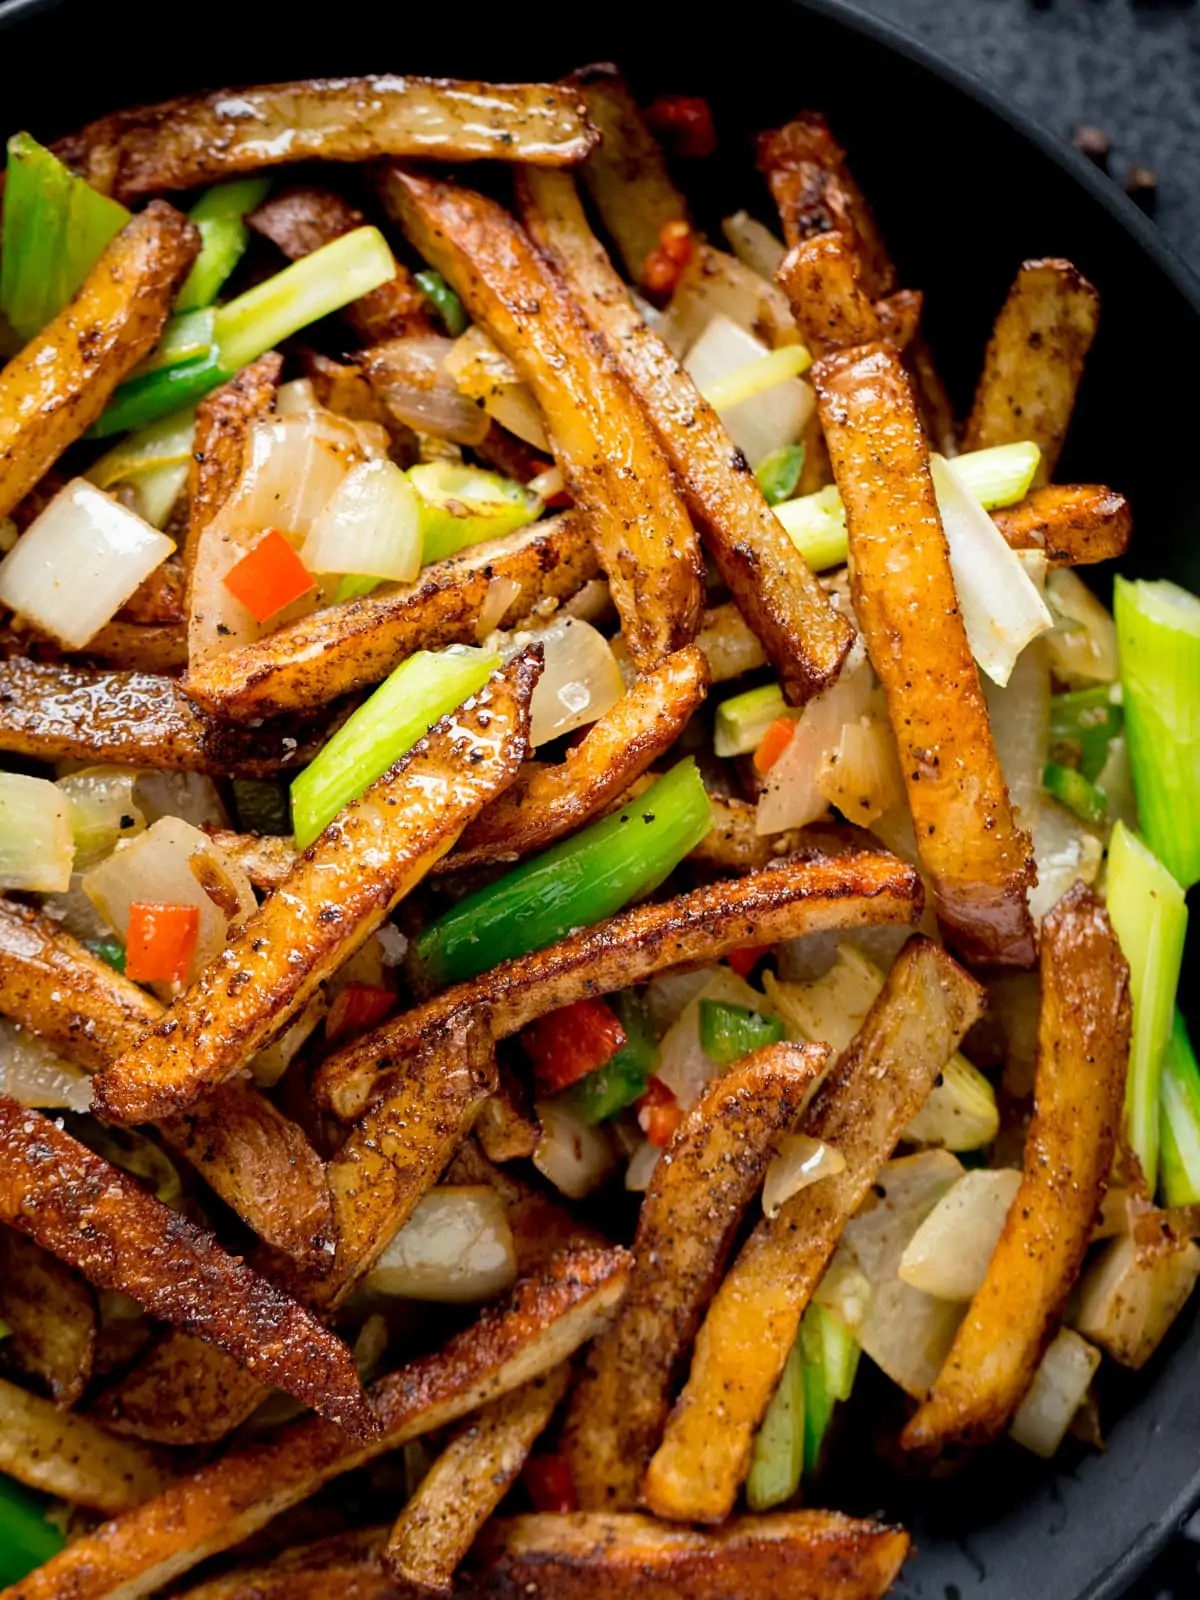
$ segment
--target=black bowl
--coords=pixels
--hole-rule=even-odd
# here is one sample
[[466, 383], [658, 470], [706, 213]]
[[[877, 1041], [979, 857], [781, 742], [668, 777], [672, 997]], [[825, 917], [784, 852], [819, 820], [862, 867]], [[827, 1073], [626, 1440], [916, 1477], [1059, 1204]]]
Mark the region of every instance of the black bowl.
[[[1083, 162], [965, 74], [949, 68], [904, 35], [833, 0], [815, 0], [806, 8], [774, 0], [719, 19], [706, 9], [654, 8], [617, 1], [568, 13], [535, 0], [514, 13], [458, 7], [352, 7], [341, 26], [249, 0], [214, 0], [182, 25], [156, 0], [126, 0], [100, 7], [83, 0], [11, 0], [0, 6], [0, 60], [7, 127], [53, 138], [106, 109], [196, 88], [319, 74], [395, 70], [516, 79], [551, 76], [587, 60], [618, 58], [641, 91], [705, 92], [716, 109], [722, 146], [697, 200], [708, 223], [740, 205], [772, 215], [753, 165], [751, 135], [809, 104], [827, 110], [881, 219], [906, 284], [925, 289], [931, 339], [960, 406], [967, 402], [990, 325], [1018, 263], [1028, 255], [1068, 255], [1100, 287], [1105, 312], [1060, 476], [1111, 483], [1131, 496], [1137, 520], [1129, 571], [1168, 576], [1200, 589], [1200, 545], [1190, 540], [1197, 441], [1190, 384], [1200, 367], [1200, 287], [1140, 214]], [[959, 1485], [913, 1489], [877, 1472], [868, 1454], [841, 1453], [837, 1503], [908, 1515], [920, 1547], [896, 1592], [941, 1600], [1097, 1600], [1118, 1595], [1200, 1500], [1200, 1325], [1192, 1311], [1143, 1374], [1117, 1386], [1106, 1451], [1050, 1468], [1006, 1449]]]

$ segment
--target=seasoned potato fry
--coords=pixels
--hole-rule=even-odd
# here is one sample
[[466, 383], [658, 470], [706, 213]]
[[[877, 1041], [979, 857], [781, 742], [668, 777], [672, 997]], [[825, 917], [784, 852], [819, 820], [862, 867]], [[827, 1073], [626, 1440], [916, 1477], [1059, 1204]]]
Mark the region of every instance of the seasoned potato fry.
[[[292, 186], [273, 195], [246, 218], [250, 227], [273, 242], [290, 261], [299, 259], [367, 223], [364, 215], [335, 192], [311, 186]], [[433, 331], [424, 295], [408, 270], [397, 262], [394, 278], [344, 307], [340, 313], [365, 345], [372, 345], [388, 339]]]
[[844, 1170], [797, 1192], [772, 1219], [761, 1219], [720, 1285], [697, 1339], [690, 1374], [643, 1482], [642, 1499], [656, 1514], [677, 1520], [719, 1521], [729, 1514], [750, 1464], [752, 1439], [778, 1383], [805, 1308], [831, 1256], [844, 1225], [863, 1202], [874, 1179], [981, 1008], [983, 991], [948, 955], [920, 935], [907, 944], [855, 1039], [820, 1085], [801, 1120], [800, 1130], [837, 1148], [845, 1162]]
[[1037, 488], [1018, 504], [992, 512], [992, 517], [1012, 549], [1043, 549], [1051, 566], [1070, 566], [1090, 564], [1120, 556], [1127, 548], [1132, 528], [1131, 506], [1122, 494], [1098, 485], [1068, 485]]
[[533, 1591], [552, 1600], [593, 1600], [598, 1593], [619, 1600], [781, 1600], [883, 1600], [908, 1553], [909, 1537], [902, 1529], [822, 1510], [805, 1510], [736, 1518], [720, 1530], [700, 1531], [667, 1526], [642, 1515], [591, 1512], [531, 1515], [493, 1522], [479, 1542], [462, 1577], [465, 1596], [482, 1600], [522, 1600]]
[[[149, 575], [116, 614], [117, 621], [145, 625], [178, 622], [184, 615], [184, 577], [179, 556], [171, 556]], [[91, 654], [93, 641], [89, 641], [88, 649]]]
[[21, 1370], [43, 1380], [57, 1404], [69, 1408], [78, 1400], [91, 1375], [96, 1335], [96, 1316], [91, 1290], [76, 1273], [12, 1228], [0, 1228], [0, 1319], [9, 1327], [3, 1350]]
[[505, 1306], [489, 1310], [439, 1350], [375, 1382], [369, 1393], [381, 1430], [373, 1441], [358, 1444], [320, 1417], [301, 1420], [270, 1441], [231, 1453], [193, 1473], [185, 1482], [79, 1540], [12, 1588], [7, 1600], [98, 1600], [116, 1590], [124, 1600], [141, 1600], [209, 1556], [236, 1544], [333, 1478], [434, 1429], [445, 1426], [558, 1366], [605, 1323], [625, 1291], [630, 1266], [627, 1252], [613, 1249], [564, 1252], [540, 1278], [522, 1280]]
[[841, 231], [814, 235], [792, 249], [782, 264], [776, 278], [787, 295], [804, 342], [815, 356], [881, 339], [883, 335], [880, 318], [874, 305], [859, 284], [858, 256]]
[[1123, 1106], [1131, 1024], [1129, 970], [1102, 904], [1081, 882], [1065, 895], [1043, 921], [1040, 958], [1041, 997], [1033, 1119], [1027, 1136], [1023, 1176], [989, 1266], [929, 1396], [905, 1428], [901, 1441], [906, 1449], [931, 1452], [953, 1440], [977, 1444], [994, 1438], [1004, 1429], [1031, 1382], [1083, 1262], [1107, 1186]]
[[924, 904], [917, 871], [889, 854], [864, 854], [835, 861], [792, 862], [690, 892], [669, 901], [630, 909], [545, 949], [503, 963], [479, 977], [453, 987], [329, 1057], [318, 1071], [313, 1086], [319, 1100], [345, 1119], [359, 1115], [376, 1090], [379, 1074], [409, 1058], [429, 1033], [465, 1008], [489, 1005], [493, 1035], [498, 1039], [514, 1034], [537, 1017], [579, 999], [627, 987], [673, 966], [714, 961], [738, 946], [769, 943], [827, 929], [918, 922]]
[[767, 658], [761, 642], [733, 603], [727, 603], [705, 611], [696, 643], [708, 659], [712, 682], [723, 682], [764, 665]]
[[1034, 879], [1031, 842], [1015, 820], [996, 753], [976, 667], [966, 638], [909, 382], [893, 350], [879, 344], [824, 357], [815, 369], [821, 417], [849, 527], [854, 604], [873, 666], [883, 682], [924, 868], [933, 882], [937, 912], [951, 942], [971, 961], [1028, 967], [1036, 954], [1026, 894]]
[[379, 1557], [388, 1535], [387, 1528], [368, 1528], [340, 1534], [286, 1551], [263, 1567], [240, 1567], [187, 1590], [180, 1600], [277, 1600], [327, 1600], [331, 1594], [343, 1600], [404, 1600], [404, 1593], [384, 1571]]
[[268, 1392], [260, 1380], [217, 1347], [181, 1330], [172, 1329], [122, 1378], [96, 1398], [89, 1412], [107, 1431], [165, 1445], [186, 1446], [213, 1443], [225, 1437], [257, 1408]]
[[709, 793], [714, 819], [711, 831], [690, 854], [688, 858], [730, 871], [745, 873], [776, 865], [786, 856], [814, 860], [850, 854], [863, 850], [878, 851], [881, 847], [872, 835], [852, 824], [820, 823], [771, 835], [759, 835], [756, 826], [756, 807], [750, 802]]
[[649, 416], [687, 496], [689, 507], [721, 576], [779, 674], [787, 697], [800, 705], [834, 680], [853, 640], [853, 630], [838, 612], [771, 510], [717, 416], [664, 343], [647, 325], [590, 229], [570, 175], [540, 173], [531, 168], [518, 171], [518, 193], [526, 226], [563, 274], [574, 297]]
[[199, 248], [199, 233], [186, 217], [164, 202], [155, 201], [127, 224], [102, 254], [73, 300], [0, 372], [0, 517], [8, 514], [70, 445], [99, 417], [116, 385], [155, 346], [181, 284]]
[[153, 624], [135, 624], [114, 620], [98, 631], [89, 642], [86, 654], [90, 660], [125, 671], [159, 676], [180, 673], [187, 664], [187, 643], [186, 632], [181, 623]]
[[607, 360], [564, 285], [509, 213], [477, 193], [392, 167], [385, 170], [381, 190], [386, 207], [403, 226], [422, 255], [440, 270], [530, 387], [544, 414], [558, 461], [576, 504], [589, 514], [631, 656], [644, 669], [694, 639], [703, 603], [703, 569], [698, 542], [654, 433], [637, 400]]
[[272, 891], [281, 885], [295, 866], [298, 854], [292, 836], [245, 834], [228, 829], [217, 829], [210, 834], [214, 843], [245, 872], [252, 885], [259, 890]]
[[829, 1053], [825, 1047], [776, 1044], [755, 1052], [715, 1079], [684, 1118], [670, 1146], [669, 1159], [659, 1160], [639, 1216], [629, 1291], [615, 1319], [589, 1350], [586, 1375], [573, 1394], [564, 1436], [564, 1446], [580, 1508], [619, 1511], [636, 1508], [642, 1475], [661, 1439], [676, 1378], [722, 1275], [743, 1212], [757, 1193], [779, 1136], [790, 1130]]
[[93, 1105], [110, 1121], [138, 1122], [179, 1111], [234, 1074], [250, 1057], [277, 1037], [323, 983], [371, 934], [493, 796], [511, 782], [528, 747], [529, 703], [541, 661], [525, 651], [421, 740], [350, 805], [300, 857], [281, 890], [267, 900], [134, 1050], [125, 1052], [97, 1078]]
[[510, 627], [523, 618], [538, 600], [566, 598], [595, 576], [598, 566], [587, 521], [574, 512], [527, 526], [504, 539], [472, 547], [461, 554], [430, 565], [414, 583], [320, 610], [253, 644], [211, 658], [189, 674], [184, 687], [191, 698], [215, 716], [243, 721], [322, 706], [352, 691], [378, 682], [415, 650], [476, 642], [479, 618], [494, 579], [509, 579], [521, 587], [497, 626]]
[[0, 1378], [0, 1468], [28, 1486], [102, 1512], [116, 1514], [136, 1506], [162, 1490], [171, 1478], [155, 1456], [138, 1445], [110, 1437], [85, 1418], [59, 1409], [54, 1404]]
[[560, 164], [583, 160], [596, 141], [579, 94], [559, 84], [496, 85], [389, 75], [311, 80], [222, 91], [123, 110], [93, 122], [57, 147], [63, 159], [79, 166], [92, 184], [124, 201], [166, 190], [188, 189], [247, 172], [310, 160], [358, 162], [387, 157], [462, 161], [491, 158]]
[[569, 1370], [566, 1363], [478, 1411], [445, 1447], [395, 1523], [382, 1555], [382, 1565], [394, 1578], [424, 1594], [452, 1594], [454, 1574], [482, 1528], [520, 1472], [531, 1449], [566, 1392]]
[[1079, 1308], [1072, 1325], [1120, 1364], [1137, 1370], [1149, 1360], [1193, 1291], [1200, 1273], [1200, 1248], [1187, 1236], [1174, 1236], [1143, 1257], [1134, 1235], [1112, 1239], [1087, 1271], [1080, 1285]]
[[503, 1163], [532, 1157], [542, 1136], [540, 1127], [533, 1115], [523, 1086], [507, 1068], [499, 1067], [497, 1090], [487, 1098], [476, 1121], [474, 1131], [479, 1144], [489, 1162]]
[[153, 1315], [215, 1343], [269, 1384], [286, 1390], [359, 1440], [373, 1436], [373, 1420], [347, 1348], [309, 1313], [219, 1247], [212, 1237], [152, 1197], [136, 1183], [38, 1113], [0, 1095], [0, 1219], [20, 1229], [55, 1256], [80, 1270], [95, 1285], [128, 1294]]
[[1095, 289], [1069, 261], [1053, 258], [1023, 262], [996, 322], [963, 440], [967, 451], [1024, 440], [1039, 444], [1042, 453], [1035, 483], [1044, 485], [1050, 481], [1065, 439], [1084, 366], [1099, 320], [1099, 297]]

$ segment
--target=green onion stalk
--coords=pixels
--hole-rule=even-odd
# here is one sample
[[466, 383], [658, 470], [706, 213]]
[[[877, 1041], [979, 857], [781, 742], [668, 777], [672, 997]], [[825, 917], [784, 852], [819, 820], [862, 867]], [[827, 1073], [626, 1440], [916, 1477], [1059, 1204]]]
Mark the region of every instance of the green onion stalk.
[[1200, 1205], [1200, 1070], [1182, 1014], [1176, 1008], [1171, 1036], [1164, 1056], [1161, 1090], [1161, 1169], [1163, 1198], [1168, 1206]]
[[264, 202], [270, 187], [270, 178], [244, 178], [210, 187], [188, 213], [201, 235], [201, 249], [181, 290], [176, 305], [177, 313], [210, 306], [240, 260], [247, 246], [250, 233], [244, 218]]

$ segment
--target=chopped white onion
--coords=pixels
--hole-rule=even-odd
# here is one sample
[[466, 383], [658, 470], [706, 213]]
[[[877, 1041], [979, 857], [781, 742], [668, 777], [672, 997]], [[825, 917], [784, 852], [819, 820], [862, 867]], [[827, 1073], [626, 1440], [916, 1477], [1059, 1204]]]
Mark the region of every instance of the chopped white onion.
[[814, 1292], [813, 1299], [835, 1313], [848, 1330], [856, 1335], [868, 1312], [871, 1299], [871, 1286], [865, 1275], [855, 1263], [849, 1251], [839, 1246]]
[[[753, 466], [775, 449], [797, 442], [816, 408], [812, 388], [798, 377], [790, 377], [748, 398], [717, 410], [730, 437]], [[699, 389], [707, 390], [734, 373], [770, 353], [768, 347], [728, 316], [720, 313], [711, 319], [687, 354], [684, 365]]]
[[134, 787], [139, 775], [134, 769], [111, 767], [94, 767], [58, 780], [57, 787], [68, 799], [70, 823], [75, 849], [73, 871], [84, 872], [109, 855], [120, 840], [134, 837], [146, 827], [146, 818], [134, 801]]
[[1035, 813], [1032, 832], [1038, 880], [1028, 897], [1031, 914], [1037, 924], [1077, 880], [1091, 885], [1096, 880], [1103, 856], [1103, 843], [1080, 819], [1047, 796], [1043, 798]]
[[1084, 1274], [1079, 1286], [1073, 1325], [1082, 1336], [1095, 1343], [1122, 1364], [1135, 1368], [1142, 1366], [1154, 1352], [1192, 1292], [1200, 1272], [1200, 1248], [1188, 1239], [1180, 1248], [1155, 1250], [1140, 1259], [1133, 1235], [1123, 1235], [1106, 1244]]
[[537, 1102], [535, 1110], [541, 1134], [532, 1159], [535, 1166], [557, 1189], [572, 1199], [581, 1199], [606, 1180], [616, 1164], [615, 1152], [606, 1130], [601, 1126], [591, 1126], [581, 1120], [568, 1103], [560, 1098]]
[[476, 641], [482, 645], [486, 639], [497, 627], [521, 593], [521, 584], [517, 579], [502, 577], [493, 577], [490, 582], [476, 622]]
[[1049, 1459], [1057, 1452], [1102, 1360], [1101, 1352], [1070, 1329], [1060, 1329], [1043, 1356], [1032, 1382], [1010, 1424], [1009, 1433], [1015, 1441], [1038, 1456]]
[[199, 829], [218, 829], [230, 827], [230, 818], [215, 784], [210, 777], [197, 773], [146, 770], [138, 773], [133, 792], [135, 800], [145, 816], [148, 825], [166, 816], [179, 818]]
[[630, 1192], [644, 1193], [649, 1187], [662, 1154], [662, 1148], [653, 1144], [647, 1139], [642, 1140], [630, 1157], [625, 1177], [625, 1189]]
[[774, 282], [749, 268], [734, 256], [700, 242], [680, 278], [667, 309], [655, 329], [678, 357], [689, 351], [715, 316], [723, 315], [771, 349], [801, 341], [787, 296]]
[[517, 1270], [514, 1243], [505, 1208], [496, 1191], [488, 1185], [455, 1187], [447, 1185], [432, 1189], [421, 1199], [408, 1222], [394, 1235], [363, 1282], [369, 1290], [408, 1299], [452, 1303], [470, 1303], [490, 1299], [512, 1286]]
[[969, 1301], [981, 1286], [1022, 1178], [1016, 1169], [976, 1170], [965, 1172], [933, 1208], [914, 1233], [902, 1255], [898, 1270], [902, 1280], [915, 1288], [942, 1299]]
[[742, 264], [768, 282], [773, 282], [786, 254], [786, 246], [772, 231], [743, 209], [722, 220], [721, 227], [733, 253]]
[[541, 644], [544, 654], [543, 668], [532, 696], [530, 741], [534, 748], [595, 721], [613, 707], [625, 691], [619, 665], [607, 640], [590, 623], [567, 617], [552, 622], [542, 629], [493, 636], [489, 643], [508, 660], [532, 643]]
[[80, 649], [108, 622], [144, 580], [174, 551], [175, 543], [92, 484], [79, 477], [66, 485], [25, 531], [13, 550], [0, 563], [0, 601], [70, 648]]
[[1051, 688], [1046, 638], [1033, 641], [1017, 660], [1007, 684], [1002, 687], [983, 679], [983, 688], [996, 752], [1011, 801], [1026, 826], [1031, 826], [1042, 799], [1043, 772], [1049, 757]]
[[958, 477], [953, 464], [934, 454], [930, 459], [930, 469], [948, 547], [958, 602], [971, 650], [981, 670], [997, 684], [1006, 684], [1020, 653], [1031, 640], [1054, 626], [1050, 611], [1021, 562], [990, 517]]
[[314, 520], [299, 555], [312, 572], [360, 575], [405, 582], [414, 579], [421, 565], [421, 540], [419, 528], [420, 499], [406, 475], [391, 460], [370, 460], [353, 465]]
[[92, 1091], [89, 1076], [79, 1068], [58, 1056], [36, 1035], [6, 1019], [0, 1019], [0, 1094], [6, 1095], [26, 1106], [41, 1109], [64, 1108], [80, 1112], [89, 1111]]
[[538, 449], [548, 452], [549, 444], [540, 412], [530, 390], [520, 379], [514, 367], [481, 328], [472, 325], [455, 343], [444, 359], [444, 367], [462, 395], [472, 402], [481, 404], [485, 413], [519, 438]]
[[833, 686], [806, 704], [790, 742], [768, 772], [757, 806], [756, 829], [761, 836], [807, 825], [825, 814], [830, 804], [819, 783], [825, 764], [839, 749], [843, 727], [867, 714], [871, 701], [873, 676], [860, 638]]
[[555, 464], [528, 481], [526, 487], [529, 492], [544, 501], [551, 499], [564, 491], [565, 483], [561, 469]]
[[839, 1151], [818, 1139], [801, 1133], [782, 1135], [777, 1142], [778, 1153], [769, 1164], [765, 1175], [762, 1196], [763, 1212], [769, 1218], [775, 1218], [786, 1201], [806, 1187], [824, 1178], [831, 1177], [844, 1170], [846, 1161]]
[[1053, 674], [1069, 687], [1083, 687], [1094, 683], [1115, 681], [1119, 674], [1119, 660], [1115, 624], [1111, 615], [1078, 575], [1069, 568], [1058, 568], [1049, 573], [1046, 585], [1046, 596], [1055, 625], [1047, 640]]
[[65, 892], [70, 884], [74, 851], [69, 798], [53, 783], [44, 779], [0, 771], [0, 889], [45, 892]]
[[884, 713], [846, 721], [842, 726], [838, 746], [822, 757], [816, 781], [819, 792], [851, 822], [866, 826], [904, 801], [904, 787], [893, 733]]
[[373, 390], [390, 415], [422, 434], [431, 435], [461, 445], [477, 445], [489, 431], [488, 415], [474, 399], [463, 393], [445, 363], [455, 345], [452, 340], [435, 334], [393, 339], [366, 354], [364, 361]]
[[708, 1080], [721, 1069], [703, 1049], [700, 1040], [700, 1004], [702, 999], [709, 999], [770, 1015], [771, 1008], [760, 994], [728, 967], [717, 967], [706, 982], [687, 1002], [674, 1024], [667, 1031], [660, 1042], [660, 1058], [656, 1075], [671, 1090], [680, 1106], [686, 1110], [697, 1100]]
[[276, 394], [274, 409], [276, 416], [307, 415], [323, 409], [319, 403], [311, 378], [294, 379], [280, 386]]

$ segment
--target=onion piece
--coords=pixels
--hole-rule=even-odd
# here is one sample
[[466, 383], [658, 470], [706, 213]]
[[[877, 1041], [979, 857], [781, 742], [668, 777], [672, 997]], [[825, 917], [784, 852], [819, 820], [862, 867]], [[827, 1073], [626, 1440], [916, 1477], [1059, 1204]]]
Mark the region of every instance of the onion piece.
[[843, 726], [864, 716], [870, 707], [873, 677], [861, 639], [857, 640], [835, 684], [808, 703], [798, 721], [793, 738], [768, 773], [756, 810], [756, 830], [761, 836], [807, 825], [825, 814], [829, 803], [819, 784], [825, 762], [839, 750]]
[[664, 1032], [679, 1019], [688, 1004], [702, 994], [708, 985], [726, 969], [715, 964], [686, 972], [669, 972], [652, 978], [645, 992], [645, 1001], [652, 1017], [660, 1030]]
[[856, 1335], [866, 1317], [871, 1302], [871, 1286], [865, 1275], [851, 1258], [848, 1252], [839, 1248], [814, 1291], [813, 1299], [834, 1313], [851, 1333]]
[[728, 967], [716, 967], [706, 983], [691, 998], [661, 1040], [659, 1064], [655, 1075], [671, 1090], [682, 1109], [687, 1110], [699, 1097], [708, 1081], [721, 1069], [704, 1050], [700, 1041], [700, 1005], [702, 1000], [709, 999], [768, 1015], [774, 1015], [763, 996]]
[[323, 409], [317, 398], [312, 381], [309, 377], [289, 381], [278, 388], [275, 400], [274, 411], [277, 416], [306, 415], [314, 413]]
[[58, 1056], [35, 1034], [6, 1019], [0, 1019], [0, 1094], [6, 1095], [26, 1106], [45, 1110], [63, 1108], [83, 1113], [90, 1109], [92, 1089], [89, 1076], [79, 1068]]
[[839, 1151], [820, 1140], [801, 1133], [782, 1135], [778, 1142], [778, 1153], [769, 1164], [765, 1175], [762, 1196], [763, 1212], [769, 1218], [774, 1218], [786, 1201], [806, 1187], [824, 1178], [831, 1177], [844, 1170], [846, 1161]]
[[476, 623], [476, 643], [482, 645], [484, 641], [497, 627], [521, 593], [521, 584], [515, 578], [495, 577], [490, 580]]
[[444, 358], [443, 366], [462, 395], [482, 406], [485, 413], [520, 439], [540, 450], [548, 451], [550, 447], [540, 412], [530, 390], [520, 379], [514, 367], [481, 328], [472, 325], [456, 342]]
[[134, 800], [134, 787], [139, 774], [134, 769], [98, 766], [89, 768], [58, 780], [56, 787], [67, 797], [71, 830], [74, 842], [74, 872], [84, 872], [108, 856], [120, 840], [134, 837], [146, 827], [146, 819]]
[[301, 559], [311, 572], [359, 575], [409, 583], [420, 569], [422, 554], [419, 527], [419, 495], [406, 475], [391, 460], [368, 460], [352, 466], [315, 518], [301, 550]]
[[506, 662], [533, 643], [541, 644], [544, 654], [543, 668], [532, 696], [530, 743], [535, 748], [597, 720], [614, 706], [624, 693], [624, 681], [608, 641], [589, 623], [568, 617], [555, 621], [540, 629], [493, 635], [484, 645], [500, 652]]
[[917, 1289], [945, 1300], [970, 1301], [982, 1284], [1023, 1175], [1015, 1169], [967, 1171], [937, 1203], [912, 1236], [901, 1257], [898, 1269], [901, 1280]]
[[106, 624], [137, 588], [175, 549], [174, 543], [134, 513], [80, 477], [67, 484], [29, 526], [12, 551], [0, 563], [0, 601], [70, 648], [79, 650]]
[[63, 892], [70, 886], [74, 849], [68, 796], [49, 780], [14, 773], [0, 772], [0, 889], [42, 892]]
[[630, 1192], [643, 1193], [648, 1189], [664, 1148], [651, 1144], [648, 1139], [643, 1139], [631, 1155], [625, 1177], [625, 1189]]
[[773, 281], [752, 270], [735, 257], [699, 242], [656, 329], [675, 355], [682, 356], [689, 351], [715, 316], [723, 315], [771, 349], [801, 341], [787, 296]]
[[880, 816], [903, 803], [905, 795], [894, 736], [885, 714], [876, 714], [843, 723], [837, 747], [822, 757], [816, 779], [816, 786], [821, 795], [850, 821], [867, 827]]
[[419, 432], [464, 445], [479, 444], [490, 427], [486, 413], [473, 398], [462, 392], [452, 372], [445, 364], [454, 347], [454, 342], [440, 335], [422, 335], [394, 339], [364, 353], [361, 359], [377, 397], [393, 417]]
[[730, 247], [739, 262], [763, 279], [773, 283], [786, 254], [786, 246], [772, 231], [743, 209], [722, 220], [721, 228]]
[[1064, 1327], [1059, 1329], [1037, 1368], [1032, 1382], [1010, 1424], [1009, 1433], [1016, 1443], [1047, 1460], [1057, 1452], [1102, 1360], [1101, 1352], [1072, 1330]]
[[561, 1098], [536, 1102], [535, 1110], [541, 1134], [532, 1159], [535, 1166], [559, 1191], [573, 1199], [581, 1199], [604, 1182], [616, 1165], [616, 1155], [607, 1131], [602, 1125], [591, 1126], [582, 1121], [570, 1105]]
[[379, 1293], [414, 1300], [469, 1304], [491, 1298], [510, 1288], [517, 1276], [515, 1248], [506, 1210], [492, 1186], [446, 1186], [434, 1188], [421, 1199], [408, 1222], [395, 1234], [365, 1278], [364, 1286]]
[[1112, 616], [1077, 574], [1068, 568], [1058, 568], [1049, 573], [1046, 585], [1046, 597], [1054, 622], [1054, 629], [1046, 639], [1054, 676], [1070, 687], [1085, 687], [1096, 682], [1114, 682], [1120, 673], [1116, 629]]
[[[815, 398], [811, 387], [796, 376], [789, 376], [747, 399], [717, 409], [723, 425], [752, 467], [772, 451], [798, 441], [815, 410]], [[768, 347], [725, 314], [714, 315], [690, 349], [683, 365], [701, 391], [709, 391], [721, 381], [772, 354]]]
[[1038, 880], [1028, 895], [1029, 910], [1037, 924], [1077, 880], [1091, 885], [1097, 879], [1103, 855], [1103, 845], [1100, 839], [1070, 812], [1048, 797], [1044, 797], [1035, 814], [1032, 833]]

